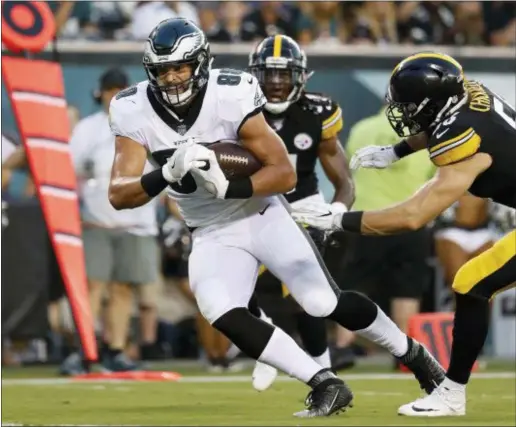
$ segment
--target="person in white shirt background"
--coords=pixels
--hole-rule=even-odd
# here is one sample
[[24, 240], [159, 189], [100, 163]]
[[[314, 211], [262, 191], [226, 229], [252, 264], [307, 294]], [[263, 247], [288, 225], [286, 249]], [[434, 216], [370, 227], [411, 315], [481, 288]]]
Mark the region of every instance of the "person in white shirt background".
[[[156, 337], [156, 312], [158, 283], [159, 253], [156, 236], [157, 232], [156, 204], [152, 203], [130, 211], [116, 211], [108, 201], [108, 189], [115, 149], [115, 141], [110, 131], [108, 113], [110, 101], [121, 90], [130, 86], [127, 74], [121, 69], [115, 68], [106, 71], [100, 78], [99, 90], [93, 95], [102, 108], [97, 112], [82, 119], [73, 130], [70, 142], [70, 148], [79, 184], [84, 248], [91, 303], [94, 318], [98, 320], [101, 312], [104, 294], [107, 290], [106, 322], [103, 329], [101, 359], [104, 368], [113, 371], [135, 370], [138, 366], [124, 354], [127, 341], [135, 291], [139, 292], [139, 300], [141, 327], [141, 360], [152, 353]], [[79, 356], [75, 354], [62, 365], [62, 373], [75, 373], [79, 367]], [[152, 166], [148, 163], [145, 168], [152, 170]]]
[[145, 40], [156, 25], [160, 22], [167, 19], [177, 17], [183, 17], [199, 25], [199, 17], [196, 8], [188, 2], [174, 1], [140, 1], [133, 12], [131, 30], [131, 36], [136, 39], [141, 40]]

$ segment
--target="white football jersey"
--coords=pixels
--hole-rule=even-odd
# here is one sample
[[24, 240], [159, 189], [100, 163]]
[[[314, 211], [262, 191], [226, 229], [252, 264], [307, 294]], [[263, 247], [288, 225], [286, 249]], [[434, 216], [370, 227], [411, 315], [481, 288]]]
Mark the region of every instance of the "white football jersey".
[[[242, 71], [225, 69], [213, 69], [203, 90], [192, 102], [187, 115], [179, 120], [161, 104], [156, 99], [145, 80], [119, 93], [112, 101], [110, 107], [110, 123], [113, 134], [130, 138], [144, 146], [158, 165], [162, 166], [178, 147], [192, 139], [198, 143], [208, 144], [223, 140], [239, 141], [238, 135], [241, 125], [250, 117], [261, 112], [266, 100], [256, 78]], [[224, 223], [248, 216], [261, 208], [265, 202], [263, 198], [221, 200], [216, 198], [203, 187], [202, 179], [187, 173], [180, 183], [172, 184], [168, 187], [168, 195], [177, 200], [182, 215], [189, 227], [205, 226]]]

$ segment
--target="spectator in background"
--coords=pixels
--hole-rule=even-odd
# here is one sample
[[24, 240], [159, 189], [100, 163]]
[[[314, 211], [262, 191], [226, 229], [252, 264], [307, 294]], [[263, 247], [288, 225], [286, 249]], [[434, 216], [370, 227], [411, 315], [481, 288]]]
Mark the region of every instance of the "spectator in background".
[[486, 45], [486, 39], [485, 28], [481, 1], [467, 1], [465, 2], [458, 2], [455, 6], [455, 15], [456, 23], [455, 28], [456, 32], [455, 37], [455, 44], [460, 45], [467, 45], [471, 46]]
[[435, 44], [439, 45], [454, 44], [454, 31], [455, 19], [451, 4], [443, 1], [409, 1], [405, 2], [399, 2], [397, 13], [398, 21], [398, 30], [400, 42], [404, 43], [420, 45], [425, 44]]
[[512, 1], [484, 1], [482, 3], [483, 13], [487, 36], [489, 44], [497, 46], [510, 46], [516, 44], [516, 3]]
[[244, 41], [257, 41], [269, 36], [277, 34], [284, 34], [294, 38], [298, 37], [295, 24], [292, 20], [292, 9], [283, 8], [282, 2], [276, 1], [263, 1], [258, 4], [256, 9], [245, 16], [242, 23], [241, 38]]
[[446, 288], [441, 291], [437, 303], [437, 309], [441, 311], [452, 311], [454, 302], [451, 287], [455, 276], [460, 267], [468, 261], [491, 247], [495, 239], [495, 235], [490, 228], [489, 207], [488, 200], [475, 197], [471, 195], [465, 195], [455, 204], [446, 211], [436, 220], [435, 233], [436, 253], [443, 270]]
[[242, 19], [248, 10], [246, 2], [236, 1], [230, 2], [202, 2], [209, 4], [205, 7], [201, 7], [199, 12], [202, 25], [209, 41], [224, 43], [242, 41], [241, 36], [241, 27]]
[[[402, 331], [407, 333], [409, 318], [419, 312], [421, 299], [430, 279], [430, 270], [427, 265], [427, 259], [430, 254], [431, 243], [428, 229], [423, 229], [398, 235], [380, 237], [355, 234], [348, 234], [346, 249], [342, 263], [341, 282], [365, 293], [376, 301], [388, 301], [390, 305], [390, 316]], [[356, 198], [353, 209], [360, 210], [379, 209], [400, 202], [413, 193], [433, 175], [434, 168], [426, 153], [422, 151], [411, 157], [410, 161], [399, 162], [399, 167], [380, 170], [358, 169], [353, 174], [356, 190]], [[363, 119], [352, 127], [346, 149], [349, 159], [359, 149], [371, 144], [380, 145], [390, 145], [397, 142], [399, 138], [392, 129], [382, 109], [377, 115]]]
[[97, 38], [107, 40], [118, 39], [127, 37], [125, 34], [127, 25], [130, 23], [134, 7], [131, 6], [134, 2], [106, 1], [96, 1], [92, 3], [91, 19], [92, 23], [97, 27]]
[[323, 45], [334, 44], [340, 44], [346, 37], [345, 30], [345, 26], [341, 17], [340, 8], [340, 3], [333, 1], [321, 1], [319, 2], [304, 2], [301, 6], [302, 13], [299, 18], [297, 24], [297, 29], [299, 33], [298, 41], [302, 44], [319, 44]]
[[188, 19], [199, 25], [199, 17], [196, 8], [189, 2], [165, 1], [140, 1], [134, 10], [131, 28], [131, 34], [134, 39], [141, 40], [145, 40], [149, 35], [153, 28], [160, 22], [166, 19], [180, 17]]
[[[137, 290], [139, 294], [142, 331], [142, 355], [152, 352], [156, 331], [156, 289], [159, 263], [157, 241], [156, 205], [154, 201], [137, 209], [117, 212], [108, 201], [108, 190], [115, 147], [114, 137], [111, 133], [107, 115], [111, 99], [130, 84], [125, 71], [115, 68], [106, 71], [100, 78], [99, 92], [94, 95], [102, 109], [80, 121], [75, 128], [70, 141], [70, 147], [79, 183], [83, 229], [83, 240], [92, 311], [95, 319], [98, 320], [105, 289], [109, 294], [102, 360], [103, 366], [112, 371], [135, 370], [136, 364], [128, 359], [123, 352], [125, 348], [133, 305], [133, 293]], [[68, 360], [63, 367], [65, 371], [74, 371], [74, 357]], [[147, 164], [146, 169], [153, 169]]]
[[1, 149], [2, 162], [1, 177], [1, 187], [4, 192], [8, 189], [14, 170], [26, 166], [26, 161], [23, 147], [17, 142], [15, 137], [2, 132]]
[[355, 9], [353, 23], [349, 31], [347, 42], [354, 44], [393, 44], [398, 42], [396, 11], [394, 2], [390, 1], [367, 1]]
[[56, 34], [60, 37], [69, 38], [86, 37], [95, 36], [97, 33], [97, 27], [92, 21], [91, 17], [92, 9], [92, 1], [47, 1], [54, 14], [56, 22]]

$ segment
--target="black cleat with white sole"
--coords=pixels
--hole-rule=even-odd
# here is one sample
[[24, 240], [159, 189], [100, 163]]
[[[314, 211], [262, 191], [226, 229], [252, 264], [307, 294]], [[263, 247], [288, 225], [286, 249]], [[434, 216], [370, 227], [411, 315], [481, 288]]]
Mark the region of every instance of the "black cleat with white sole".
[[425, 390], [428, 395], [445, 379], [445, 371], [439, 363], [428, 351], [424, 346], [415, 340], [407, 336], [409, 348], [407, 352], [404, 356], [398, 357], [398, 360], [409, 369], [410, 369], [420, 384], [421, 389]]
[[353, 394], [349, 388], [342, 380], [338, 378], [328, 369], [324, 369], [315, 375], [313, 379], [307, 384], [313, 388], [309, 393], [305, 401], [306, 409], [302, 411], [295, 413], [294, 416], [302, 418], [307, 418], [327, 416], [345, 411], [348, 407], [352, 407]]

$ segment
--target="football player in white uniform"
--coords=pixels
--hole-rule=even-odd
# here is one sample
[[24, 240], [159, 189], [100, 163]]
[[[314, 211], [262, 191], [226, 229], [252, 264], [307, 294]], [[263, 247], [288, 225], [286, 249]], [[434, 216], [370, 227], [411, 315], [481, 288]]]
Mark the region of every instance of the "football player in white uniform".
[[[182, 215], [192, 232], [193, 246], [189, 261], [190, 284], [200, 310], [209, 322], [249, 356], [273, 366], [309, 385], [308, 408], [295, 414], [302, 417], [326, 416], [346, 408], [354, 397], [349, 388], [328, 369], [324, 369], [309, 356], [283, 331], [253, 316], [247, 308], [261, 263], [290, 288], [292, 295], [308, 314], [318, 317], [327, 317], [386, 347], [414, 372], [423, 389], [430, 393], [442, 379], [443, 369], [420, 344], [406, 337], [374, 303], [359, 293], [339, 291], [320, 262], [311, 241], [291, 217], [278, 195], [290, 191], [296, 185], [296, 175], [281, 139], [267, 124], [261, 111], [266, 101], [255, 77], [239, 70], [210, 69], [211, 57], [205, 34], [189, 20], [176, 18], [161, 22], [151, 33], [145, 47], [143, 63], [148, 79], [119, 93], [111, 103], [110, 120], [116, 143], [109, 198], [116, 209], [133, 208], [144, 204], [167, 188], [169, 195], [177, 200]], [[204, 146], [225, 139], [237, 141], [257, 158], [264, 167], [250, 177], [231, 181], [226, 180], [213, 151]], [[142, 175], [147, 153], [161, 166], [155, 171]]]

